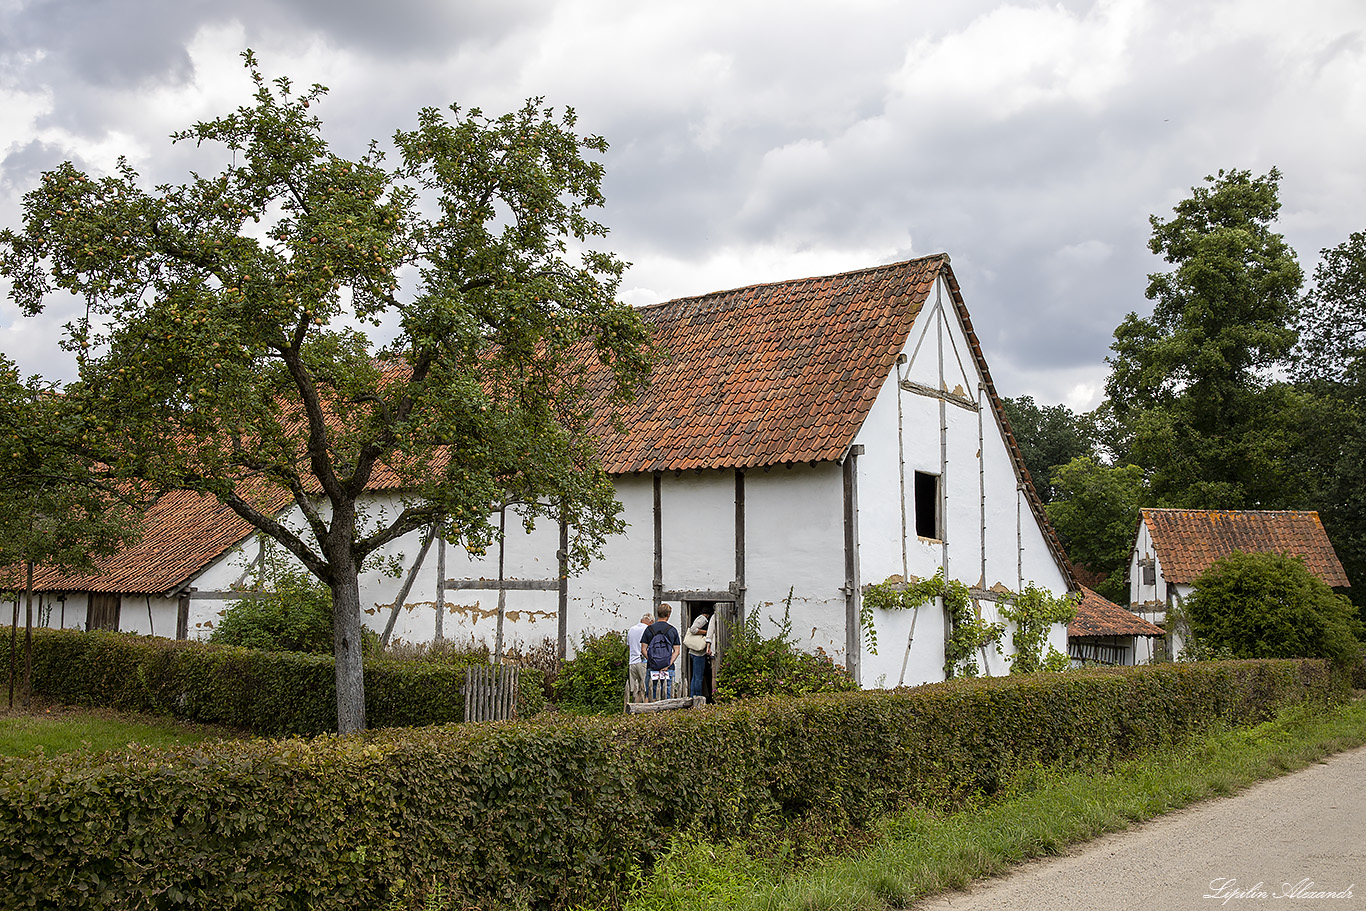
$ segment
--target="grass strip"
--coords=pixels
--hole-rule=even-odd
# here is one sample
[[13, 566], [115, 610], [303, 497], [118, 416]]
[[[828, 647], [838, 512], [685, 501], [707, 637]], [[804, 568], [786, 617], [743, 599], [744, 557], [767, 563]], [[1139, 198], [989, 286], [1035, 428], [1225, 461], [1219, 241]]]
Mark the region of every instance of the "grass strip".
[[1024, 860], [1061, 853], [1069, 846], [1205, 799], [1230, 795], [1256, 782], [1305, 767], [1334, 753], [1366, 744], [1366, 699], [1329, 709], [1292, 708], [1260, 726], [1219, 732], [1100, 772], [1064, 772], [1036, 769], [1021, 774], [996, 798], [946, 815], [917, 808], [886, 819], [873, 846], [853, 856], [824, 858], [792, 872], [784, 869], [781, 858], [755, 858], [741, 846], [678, 842], [638, 884], [627, 906], [632, 911], [700, 911], [708, 909], [883, 911], [999, 873]]
[[23, 756], [41, 748], [48, 755], [83, 752], [94, 753], [123, 748], [133, 743], [155, 748], [166, 748], [235, 735], [223, 729], [181, 723], [167, 718], [121, 715], [105, 710], [80, 711], [65, 709], [53, 714], [17, 714], [0, 717], [0, 756]]

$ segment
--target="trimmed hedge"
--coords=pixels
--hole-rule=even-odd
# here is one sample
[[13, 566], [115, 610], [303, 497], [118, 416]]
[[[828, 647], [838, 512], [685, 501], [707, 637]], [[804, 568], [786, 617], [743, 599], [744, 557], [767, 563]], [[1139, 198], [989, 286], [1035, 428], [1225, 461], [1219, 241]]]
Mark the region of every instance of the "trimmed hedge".
[[[336, 730], [334, 658], [293, 652], [271, 652], [192, 641], [179, 641], [114, 632], [34, 629], [32, 682], [33, 694], [67, 704], [112, 707], [120, 710], [171, 715], [196, 722], [224, 725], [267, 735], [313, 735]], [[366, 714], [369, 727], [419, 726], [463, 720], [465, 665], [444, 661], [399, 661], [382, 659], [365, 659]], [[530, 715], [545, 704], [539, 685], [520, 687], [519, 714]], [[0, 650], [0, 675], [8, 675], [8, 648]]]
[[1344, 690], [1322, 662], [1269, 661], [1196, 664], [957, 681], [898, 692], [861, 692], [760, 700], [687, 712], [381, 731], [362, 736], [235, 743], [89, 757], [73, 756], [0, 761], [0, 868], [6, 871], [5, 901], [9, 907], [266, 909], [407, 907], [435, 882], [448, 887], [461, 902], [555, 907], [608, 896], [680, 830], [728, 840], [798, 819], [818, 817], [859, 825], [910, 801], [936, 804], [993, 789], [1022, 767], [1121, 759], [1223, 724], [1256, 723], [1289, 703], [1338, 698]]

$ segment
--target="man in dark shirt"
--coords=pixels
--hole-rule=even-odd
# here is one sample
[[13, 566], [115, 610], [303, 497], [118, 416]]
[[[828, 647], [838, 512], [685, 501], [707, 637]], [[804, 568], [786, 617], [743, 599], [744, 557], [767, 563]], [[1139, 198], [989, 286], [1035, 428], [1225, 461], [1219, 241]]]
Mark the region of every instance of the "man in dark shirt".
[[657, 693], [661, 680], [664, 693], [663, 698], [672, 698], [672, 685], [675, 665], [681, 653], [681, 638], [677, 630], [669, 621], [672, 609], [668, 603], [661, 603], [656, 610], [656, 621], [646, 628], [641, 637], [641, 655], [649, 661], [651, 639], [662, 635], [672, 647], [672, 652], [667, 669], [658, 669], [651, 663], [649, 671], [651, 694]]

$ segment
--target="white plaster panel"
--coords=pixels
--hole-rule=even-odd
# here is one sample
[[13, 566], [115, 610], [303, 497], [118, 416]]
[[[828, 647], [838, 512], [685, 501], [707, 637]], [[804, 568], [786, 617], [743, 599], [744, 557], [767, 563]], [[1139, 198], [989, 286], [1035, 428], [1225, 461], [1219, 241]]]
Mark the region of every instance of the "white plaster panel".
[[[252, 561], [258, 555], [260, 548], [260, 536], [252, 535], [226, 552], [190, 581], [189, 585], [201, 592], [228, 591], [243, 577]], [[187, 638], [200, 640], [208, 638], [221, 620], [222, 614], [236, 601], [223, 599], [201, 599], [192, 597], [189, 604], [187, 623]], [[248, 585], [256, 580], [256, 572], [245, 578]]]
[[661, 488], [662, 577], [664, 590], [725, 590], [735, 578], [735, 481], [733, 471], [707, 471], [663, 474]]
[[894, 575], [904, 575], [903, 517], [907, 534], [914, 535], [911, 490], [902, 491], [901, 453], [898, 446], [898, 394], [905, 398], [911, 394], [900, 392], [895, 371], [883, 386], [856, 438], [856, 444], [863, 446], [863, 452], [857, 459], [859, 554], [862, 584], [878, 583]]
[[126, 594], [121, 597], [119, 624], [120, 631], [146, 635], [154, 635], [173, 639], [176, 633], [178, 604], [176, 599], [169, 599], [154, 595]]
[[569, 640], [571, 649], [584, 633], [595, 634], [611, 629], [626, 630], [653, 608], [653, 483], [651, 474], [614, 477], [616, 495], [623, 508], [621, 515], [627, 527], [624, 534], [611, 537], [605, 542], [602, 559], [594, 562], [578, 577], [571, 578], [568, 611]]
[[874, 622], [877, 638], [875, 655], [869, 649], [869, 643], [865, 640], [862, 661], [862, 682], [865, 688], [893, 688], [901, 685], [912, 686], [943, 680], [944, 612], [940, 600], [936, 599], [916, 610], [902, 611], [875, 611]]
[[[33, 600], [33, 615], [32, 620], [34, 628], [67, 629], [85, 629], [87, 597], [82, 593], [68, 593], [63, 601], [58, 601], [55, 594], [35, 592]], [[19, 630], [25, 627], [26, 599], [24, 593], [20, 592], [17, 598], [0, 599], [0, 628], [9, 628], [12, 622]]]
[[843, 482], [841, 467], [832, 463], [746, 472], [746, 610], [761, 610], [761, 630], [772, 636], [782, 616], [784, 601], [792, 591], [791, 613], [792, 633], [797, 642], [809, 652], [821, 648], [838, 663], [844, 664], [845, 647], [844, 598], [840, 590], [844, 583]]

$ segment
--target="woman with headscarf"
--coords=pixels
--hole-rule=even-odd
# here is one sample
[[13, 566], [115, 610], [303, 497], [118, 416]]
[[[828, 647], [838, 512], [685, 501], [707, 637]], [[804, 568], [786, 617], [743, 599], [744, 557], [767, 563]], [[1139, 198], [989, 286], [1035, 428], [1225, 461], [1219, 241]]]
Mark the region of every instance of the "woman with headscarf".
[[691, 686], [690, 695], [695, 696], [706, 696], [705, 687], [706, 664], [711, 652], [711, 641], [707, 635], [710, 618], [705, 614], [699, 614], [693, 621], [683, 641], [690, 654]]

